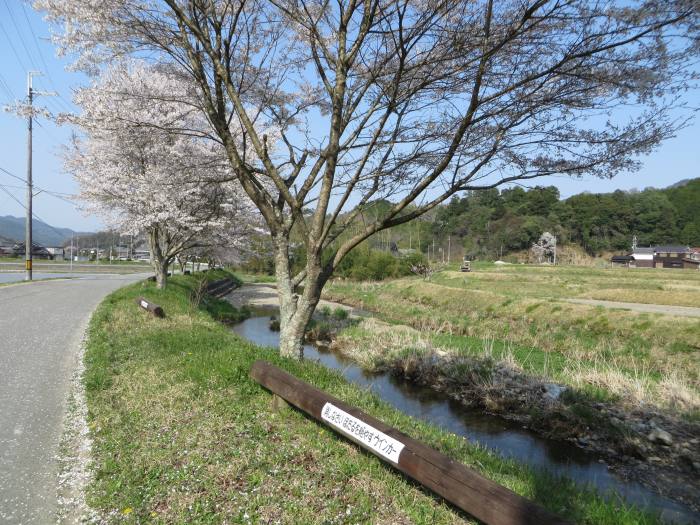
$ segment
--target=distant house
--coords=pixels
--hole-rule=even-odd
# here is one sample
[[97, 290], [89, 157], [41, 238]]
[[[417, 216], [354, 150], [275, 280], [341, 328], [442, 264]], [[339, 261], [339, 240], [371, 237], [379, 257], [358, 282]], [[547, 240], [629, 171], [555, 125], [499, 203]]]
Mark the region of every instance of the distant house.
[[636, 247], [630, 255], [633, 259], [633, 264], [630, 265], [631, 267], [650, 268], [654, 267], [654, 247]]
[[132, 258], [135, 260], [140, 261], [150, 261], [150, 250], [144, 249], [135, 249], [133, 252]]
[[626, 255], [616, 255], [611, 258], [611, 266], [623, 266], [631, 268], [664, 268], [687, 269], [700, 269], [700, 249], [692, 249], [686, 246], [664, 245], [665, 246], [643, 247], [636, 247], [633, 252]]
[[48, 252], [52, 256], [51, 258], [55, 260], [64, 260], [65, 258], [65, 249], [62, 247], [45, 247]]
[[654, 267], [659, 268], [698, 269], [700, 266], [700, 261], [692, 259], [693, 253], [690, 247], [682, 246], [666, 245], [668, 246], [656, 246], [654, 250]]
[[113, 256], [118, 260], [127, 260], [131, 258], [131, 249], [127, 246], [122, 245], [118, 245], [113, 248]]
[[14, 256], [14, 252], [13, 248], [15, 241], [0, 236], [0, 257], [10, 257]]
[[633, 256], [629, 255], [616, 255], [611, 258], [611, 265], [614, 267], [634, 267], [635, 260]]
[[[44, 247], [34, 243], [32, 243], [32, 258], [41, 259], [53, 259], [53, 255]], [[25, 243], [15, 243], [12, 248], [15, 257], [20, 257], [25, 255]]]

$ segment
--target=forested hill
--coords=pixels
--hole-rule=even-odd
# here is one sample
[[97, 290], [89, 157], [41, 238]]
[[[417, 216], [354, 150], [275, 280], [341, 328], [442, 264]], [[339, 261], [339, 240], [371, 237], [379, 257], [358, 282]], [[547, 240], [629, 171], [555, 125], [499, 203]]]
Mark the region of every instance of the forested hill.
[[[421, 249], [427, 251], [426, 241], [445, 247], [448, 236], [453, 247], [463, 247], [466, 255], [477, 257], [498, 257], [511, 252], [529, 248], [545, 230], [555, 233], [560, 243], [577, 243], [592, 255], [611, 250], [630, 249], [632, 238], [636, 234], [639, 246], [672, 243], [700, 246], [700, 177], [665, 189], [646, 189], [642, 191], [618, 191], [603, 194], [583, 193], [561, 200], [558, 189], [552, 186], [526, 190], [520, 187], [476, 192], [453, 198], [448, 204], [440, 207], [423, 223]], [[403, 247], [410, 232], [396, 232], [400, 238], [399, 244]], [[416, 236], [413, 232], [411, 242], [416, 248]]]

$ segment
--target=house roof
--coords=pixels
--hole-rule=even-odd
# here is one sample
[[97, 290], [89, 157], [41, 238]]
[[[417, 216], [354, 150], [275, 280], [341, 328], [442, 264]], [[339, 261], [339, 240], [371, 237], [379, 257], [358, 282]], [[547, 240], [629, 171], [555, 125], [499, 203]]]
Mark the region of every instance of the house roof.
[[616, 255], [611, 258], [611, 262], [629, 262], [635, 259], [634, 258], [634, 257], [627, 255]]
[[653, 254], [655, 248], [653, 247], [638, 247], [633, 250], [633, 254]]
[[669, 245], [663, 245], [659, 246], [654, 247], [655, 252], [668, 252], [685, 253], [689, 253], [691, 249], [687, 246]]

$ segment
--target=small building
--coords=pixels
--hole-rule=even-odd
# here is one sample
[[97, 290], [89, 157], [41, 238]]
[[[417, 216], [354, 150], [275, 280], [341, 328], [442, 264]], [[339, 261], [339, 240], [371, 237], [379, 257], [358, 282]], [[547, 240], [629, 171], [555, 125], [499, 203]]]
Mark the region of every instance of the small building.
[[654, 267], [654, 247], [636, 247], [630, 255], [633, 259], [629, 266], [631, 267], [650, 268]]
[[113, 247], [112, 251], [112, 255], [114, 259], [125, 261], [131, 259], [132, 254], [130, 248], [127, 246], [122, 245], [118, 245]]
[[136, 249], [133, 251], [132, 258], [133, 260], [142, 261], [150, 261], [150, 250], [144, 249]]
[[683, 259], [683, 269], [689, 269], [700, 270], [700, 260], [687, 259]]
[[14, 252], [13, 247], [16, 241], [8, 239], [4, 237], [0, 236], [0, 257], [14, 257]]
[[46, 247], [46, 251], [47, 250], [49, 254], [51, 254], [53, 260], [64, 260], [65, 258], [65, 249], [62, 247]]
[[668, 245], [663, 245], [654, 247], [654, 266], [657, 268], [697, 269], [700, 262], [692, 259], [692, 252], [690, 248], [686, 246]]
[[[53, 255], [44, 247], [34, 243], [32, 243], [32, 258], [39, 259], [53, 259]], [[16, 257], [21, 257], [25, 255], [25, 242], [13, 244], [13, 252]]]
[[634, 267], [635, 259], [632, 255], [616, 255], [611, 258], [611, 266], [616, 267]]
[[635, 247], [632, 253], [625, 255], [616, 255], [611, 258], [611, 265], [619, 267], [640, 268], [698, 269], [700, 269], [700, 249], [696, 249], [685, 246], [667, 245], [662, 246], [646, 247]]

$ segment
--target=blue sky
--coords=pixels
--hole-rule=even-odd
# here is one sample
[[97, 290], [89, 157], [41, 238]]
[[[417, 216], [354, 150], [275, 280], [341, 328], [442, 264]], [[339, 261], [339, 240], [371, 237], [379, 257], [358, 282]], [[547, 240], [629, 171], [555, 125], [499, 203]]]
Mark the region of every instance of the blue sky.
[[[49, 28], [40, 15], [34, 12], [20, 0], [0, 0], [0, 107], [26, 96], [27, 69], [40, 70], [46, 75], [34, 78], [34, 89], [42, 91], [58, 91], [59, 97], [39, 97], [36, 104], [45, 106], [54, 113], [71, 109], [71, 90], [87, 81], [84, 75], [66, 70], [67, 60], [57, 58], [54, 47], [49, 40]], [[564, 197], [585, 191], [602, 192], [624, 189], [668, 186], [680, 180], [700, 176], [700, 122], [696, 121], [643, 160], [644, 166], [639, 172], [622, 174], [610, 180], [602, 180], [594, 178], [574, 179], [563, 177], [549, 177], [531, 184], [551, 184], [557, 186]], [[46, 119], [40, 119], [34, 127], [34, 182], [40, 188], [60, 193], [71, 194], [78, 190], [70, 177], [63, 172], [61, 159], [56, 155], [70, 137], [70, 130], [56, 126]], [[27, 130], [26, 121], [5, 112], [0, 112], [0, 167], [23, 180], [26, 175], [26, 150]], [[34, 200], [34, 214], [54, 226], [68, 227], [78, 231], [93, 231], [102, 225], [97, 217], [85, 215], [69, 202], [53, 195], [41, 193]], [[7, 192], [23, 203], [26, 196], [21, 181], [0, 170], [0, 215], [24, 216], [25, 210]]]

